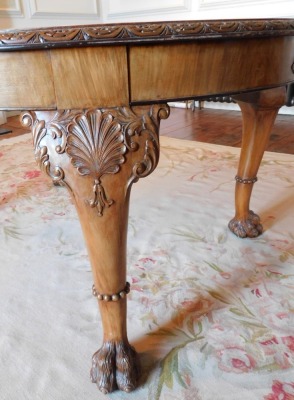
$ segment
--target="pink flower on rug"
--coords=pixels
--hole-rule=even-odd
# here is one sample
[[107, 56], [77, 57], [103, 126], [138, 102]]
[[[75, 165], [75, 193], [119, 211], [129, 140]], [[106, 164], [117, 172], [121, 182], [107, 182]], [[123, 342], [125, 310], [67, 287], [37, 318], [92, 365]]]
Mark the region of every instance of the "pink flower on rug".
[[217, 352], [219, 359], [219, 368], [224, 371], [229, 372], [238, 373], [242, 373], [251, 371], [255, 367], [256, 363], [252, 356], [248, 355], [244, 349], [236, 347], [230, 347]]
[[153, 263], [153, 265], [156, 261], [149, 257], [147, 257], [139, 259], [139, 261], [145, 264], [146, 263]]
[[276, 317], [281, 320], [282, 320], [286, 318], [290, 318], [289, 317], [288, 313], [282, 312], [278, 313], [277, 312]]
[[275, 380], [276, 381], [273, 381], [272, 389], [272, 393], [264, 397], [264, 400], [294, 400], [294, 383], [283, 383], [279, 381]]
[[0, 152], [0, 157], [3, 157], [4, 155], [4, 153]]
[[26, 179], [33, 179], [40, 176], [41, 172], [42, 171], [36, 170], [30, 170], [32, 171], [28, 171], [24, 174], [23, 178]]
[[288, 348], [291, 352], [294, 352], [294, 336], [286, 336], [288, 337], [283, 337], [282, 340], [283, 342]]
[[260, 292], [259, 288], [255, 288], [257, 289], [252, 289], [251, 292], [253, 294], [258, 298], [262, 297], [261, 290]]
[[274, 336], [272, 338], [265, 340], [264, 340], [259, 343], [263, 346], [262, 350], [266, 356], [273, 356], [274, 360], [277, 353], [280, 356], [276, 358], [278, 359], [276, 360], [275, 360], [280, 367], [281, 368], [285, 368], [283, 367], [285, 363], [284, 360], [284, 355], [279, 353], [280, 351], [279, 343], [278, 339]]
[[272, 338], [265, 341], [261, 342], [260, 343], [265, 346], [276, 344], [278, 344], [278, 341], [276, 337], [274, 335]]
[[136, 291], [143, 292], [143, 288], [140, 285], [140, 280], [138, 278], [134, 277], [132, 277], [131, 280], [131, 287], [132, 291]]

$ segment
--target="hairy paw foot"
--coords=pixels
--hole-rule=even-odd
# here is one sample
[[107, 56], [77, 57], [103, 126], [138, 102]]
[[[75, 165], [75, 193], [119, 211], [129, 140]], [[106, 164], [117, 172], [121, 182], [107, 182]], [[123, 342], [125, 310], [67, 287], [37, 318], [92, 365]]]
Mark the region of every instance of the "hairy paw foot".
[[93, 356], [92, 361], [92, 366], [90, 374], [92, 382], [97, 384], [100, 391], [106, 394], [118, 389], [129, 392], [135, 389], [137, 383], [139, 372], [139, 368], [137, 354], [134, 349], [134, 348], [122, 341], [117, 342], [113, 341], [106, 341], [103, 345]]
[[235, 218], [232, 219], [229, 223], [229, 229], [237, 236], [243, 238], [250, 237], [248, 238], [253, 238], [258, 236], [262, 233], [263, 229], [262, 225], [261, 225], [259, 216], [252, 211], [250, 209], [249, 213], [248, 218], [244, 220], [239, 220]]

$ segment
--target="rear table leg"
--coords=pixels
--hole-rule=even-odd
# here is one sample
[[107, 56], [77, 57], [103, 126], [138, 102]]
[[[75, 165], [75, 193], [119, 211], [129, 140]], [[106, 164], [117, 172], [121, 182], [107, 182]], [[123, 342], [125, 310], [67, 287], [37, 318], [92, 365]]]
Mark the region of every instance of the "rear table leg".
[[230, 230], [239, 237], [243, 238], [248, 237], [253, 238], [261, 234], [263, 229], [260, 220], [259, 216], [249, 209], [250, 198], [252, 193], [253, 185], [257, 180], [257, 173], [273, 127], [276, 116], [280, 107], [285, 104], [285, 100], [286, 92], [285, 87], [279, 87], [258, 92], [242, 94], [234, 97], [241, 109], [243, 120], [243, 135], [241, 152], [238, 170], [236, 178], [235, 201], [235, 217], [230, 221], [229, 226]]

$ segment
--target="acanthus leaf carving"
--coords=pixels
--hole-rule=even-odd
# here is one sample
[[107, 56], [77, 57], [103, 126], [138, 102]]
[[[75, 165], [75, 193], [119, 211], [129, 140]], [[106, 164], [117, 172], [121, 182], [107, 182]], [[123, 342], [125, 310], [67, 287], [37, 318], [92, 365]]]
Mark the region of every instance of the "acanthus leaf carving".
[[95, 180], [93, 188], [94, 196], [95, 197], [91, 200], [89, 202], [90, 207], [92, 208], [96, 207], [98, 211], [98, 215], [101, 216], [103, 215], [103, 211], [105, 207], [105, 206], [110, 207], [114, 202], [113, 200], [109, 199], [107, 199], [104, 188], [101, 183], [100, 180]]
[[51, 166], [48, 151], [48, 147], [41, 144], [42, 139], [47, 135], [48, 131], [46, 124], [44, 120], [39, 121], [36, 116], [35, 112], [24, 112], [21, 116], [21, 120], [23, 125], [30, 128], [32, 132], [34, 148], [35, 150], [35, 158], [37, 163], [41, 170], [47, 174], [51, 178], [54, 183], [66, 186], [70, 189], [68, 185], [64, 181], [65, 174], [62, 168], [58, 166]]
[[35, 158], [38, 165], [40, 169], [44, 170], [44, 164], [48, 161], [49, 157], [47, 154], [47, 146], [41, 147], [40, 144], [41, 140], [46, 136], [47, 130], [45, 127], [45, 121], [39, 121], [36, 117], [35, 113], [31, 112], [24, 112], [21, 116], [22, 125], [31, 129], [33, 138], [33, 143], [35, 151]]
[[65, 148], [67, 143], [67, 127], [73, 119], [80, 111], [78, 110], [74, 111], [70, 110], [62, 110], [56, 112], [53, 117], [53, 118], [48, 121], [47, 125], [53, 139], [60, 139], [58, 144], [56, 145], [55, 149], [58, 154], [61, 154], [65, 152]]
[[129, 107], [123, 107], [116, 109], [116, 115], [120, 122], [123, 128], [125, 144], [126, 144], [128, 150], [132, 152], [138, 150], [140, 146], [139, 142], [135, 139], [143, 135], [146, 136], [144, 147], [144, 155], [142, 160], [137, 162], [133, 167], [133, 173], [129, 180], [129, 184], [138, 181], [138, 179], [148, 176], [156, 167], [159, 159], [159, 130], [160, 120], [168, 118], [169, 114], [169, 107], [165, 104], [155, 104], [150, 107], [148, 112], [143, 108], [138, 107], [133, 109]]

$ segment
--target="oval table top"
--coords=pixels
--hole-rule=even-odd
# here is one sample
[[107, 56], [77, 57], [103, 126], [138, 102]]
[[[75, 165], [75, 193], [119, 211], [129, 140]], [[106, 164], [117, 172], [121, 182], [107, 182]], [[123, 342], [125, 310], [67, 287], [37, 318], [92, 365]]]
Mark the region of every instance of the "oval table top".
[[294, 81], [294, 19], [257, 19], [253, 20], [231, 20], [185, 21], [69, 26], [33, 29], [0, 31], [0, 110], [75, 109], [97, 107], [113, 107], [150, 104], [171, 101], [194, 99], [215, 95], [234, 94], [271, 88], [285, 86]]

